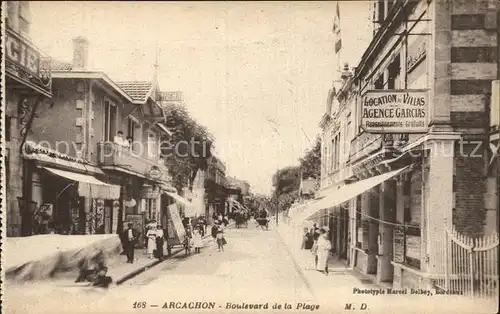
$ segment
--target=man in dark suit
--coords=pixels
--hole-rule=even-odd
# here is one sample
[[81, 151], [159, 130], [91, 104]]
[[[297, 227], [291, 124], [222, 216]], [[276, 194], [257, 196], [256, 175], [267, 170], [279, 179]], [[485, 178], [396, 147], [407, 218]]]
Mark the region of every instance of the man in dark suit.
[[128, 224], [128, 228], [124, 231], [122, 236], [124, 243], [124, 249], [127, 256], [127, 263], [133, 263], [134, 259], [135, 245], [138, 239], [139, 235], [138, 231], [133, 228], [133, 224], [129, 222]]

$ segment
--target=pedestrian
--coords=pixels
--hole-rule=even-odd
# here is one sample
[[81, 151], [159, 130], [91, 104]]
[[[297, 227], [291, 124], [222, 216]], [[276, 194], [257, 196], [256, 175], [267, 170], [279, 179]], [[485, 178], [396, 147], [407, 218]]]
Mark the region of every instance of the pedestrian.
[[203, 246], [203, 244], [201, 232], [199, 229], [195, 229], [193, 235], [193, 246], [195, 249], [195, 253], [200, 253], [200, 251]]
[[313, 247], [314, 243], [314, 239], [313, 235], [310, 230], [305, 229], [307, 230], [306, 239], [305, 248], [306, 250], [310, 250]]
[[332, 246], [330, 241], [328, 238], [327, 232], [324, 228], [320, 228], [320, 235], [317, 242], [317, 260], [316, 269], [321, 272], [325, 273], [325, 275], [328, 275], [329, 271], [328, 270], [328, 260]]
[[147, 242], [147, 251], [148, 257], [149, 259], [153, 259], [154, 249], [155, 251], [156, 245], [156, 228], [153, 226], [151, 226], [147, 232], [146, 234]]
[[304, 228], [303, 233], [301, 247], [301, 249], [308, 249], [307, 246], [310, 237], [309, 236], [309, 232], [308, 228]]
[[155, 238], [156, 244], [156, 258], [162, 260], [164, 255], [163, 246], [164, 248], [164, 232], [161, 226], [162, 225], [157, 225], [156, 234], [156, 240]]
[[228, 243], [227, 242], [224, 237], [224, 233], [223, 228], [222, 226], [219, 226], [216, 237], [217, 239], [218, 251], [224, 251], [224, 245]]
[[93, 283], [93, 286], [98, 287], [104, 288], [108, 288], [112, 281], [112, 279], [110, 276], [106, 276], [107, 274], [108, 268], [103, 264], [105, 263], [99, 263], [98, 268], [97, 275]]
[[134, 259], [135, 245], [139, 237], [139, 232], [133, 228], [133, 224], [129, 222], [127, 225], [128, 226], [126, 230], [122, 233], [122, 237], [124, 242], [124, 248], [127, 258], [127, 263], [133, 263]]
[[218, 223], [219, 222], [215, 221], [213, 227], [212, 225], [211, 234], [214, 241], [215, 242], [217, 236], [218, 228]]

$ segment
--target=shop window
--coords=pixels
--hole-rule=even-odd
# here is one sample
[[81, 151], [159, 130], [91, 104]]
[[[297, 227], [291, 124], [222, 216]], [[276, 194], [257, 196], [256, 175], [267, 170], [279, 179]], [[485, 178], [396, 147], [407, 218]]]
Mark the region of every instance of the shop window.
[[410, 266], [415, 268], [420, 269], [420, 258], [421, 234], [421, 230], [419, 225], [414, 223], [415, 218], [412, 214], [412, 206], [416, 206], [421, 207], [416, 204], [412, 204], [412, 180], [417, 180], [418, 177], [412, 178], [412, 176], [405, 181], [404, 186], [403, 193], [405, 201], [404, 208], [405, 237], [404, 263]]
[[361, 196], [357, 196], [356, 199], [356, 247], [361, 248], [363, 240], [362, 235], [362, 222], [361, 217], [362, 219], [361, 210]]

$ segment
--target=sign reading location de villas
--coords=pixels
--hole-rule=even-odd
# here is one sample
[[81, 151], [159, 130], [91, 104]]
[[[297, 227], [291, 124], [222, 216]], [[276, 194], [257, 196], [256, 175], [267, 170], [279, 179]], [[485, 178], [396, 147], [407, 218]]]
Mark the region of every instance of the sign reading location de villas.
[[426, 132], [427, 128], [428, 114], [428, 101], [427, 90], [374, 90], [366, 92], [362, 99], [361, 114], [362, 127], [366, 132], [373, 133], [421, 133]]

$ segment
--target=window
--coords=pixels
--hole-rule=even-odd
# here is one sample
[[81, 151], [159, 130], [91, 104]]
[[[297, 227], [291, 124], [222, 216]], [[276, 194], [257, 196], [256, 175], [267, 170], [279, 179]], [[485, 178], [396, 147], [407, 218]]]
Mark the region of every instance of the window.
[[398, 55], [394, 61], [389, 65], [388, 70], [388, 79], [387, 86], [388, 84], [388, 89], [396, 89], [400, 88], [400, 76], [401, 72], [400, 61], [400, 55]]
[[6, 116], [5, 119], [5, 139], [6, 141], [10, 141], [11, 139], [11, 118], [10, 116]]
[[379, 90], [379, 89], [383, 89], [384, 87], [384, 75], [382, 74], [381, 73], [374, 83], [374, 89]]
[[331, 142], [331, 147], [332, 147], [331, 151], [330, 162], [330, 173], [334, 171], [335, 170], [335, 166], [336, 148], [336, 137], [334, 137]]
[[339, 169], [340, 163], [340, 145], [341, 133], [339, 133], [336, 137], [336, 148], [335, 165], [335, 169]]
[[30, 3], [27, 1], [19, 1], [19, 30], [20, 32], [25, 34], [29, 34], [30, 28], [31, 15], [30, 8]]
[[351, 134], [351, 130], [352, 124], [351, 126], [351, 121], [348, 121], [346, 128], [345, 135], [344, 143], [345, 145], [345, 154], [346, 152], [346, 155], [350, 148]]
[[131, 138], [134, 142], [135, 141], [137, 140], [137, 136], [136, 129], [138, 129], [140, 126], [138, 122], [132, 118], [129, 117], [127, 123], [127, 137]]
[[113, 139], [116, 133], [117, 113], [117, 109], [115, 105], [108, 100], [104, 100], [104, 141], [105, 141], [109, 142], [114, 140]]
[[148, 157], [153, 159], [157, 157], [155, 156], [158, 156], [158, 145], [155, 133], [148, 133], [148, 140], [147, 144], [148, 150]]
[[385, 14], [385, 0], [378, 0], [377, 5], [377, 21], [378, 23], [382, 23], [385, 19], [386, 15]]

